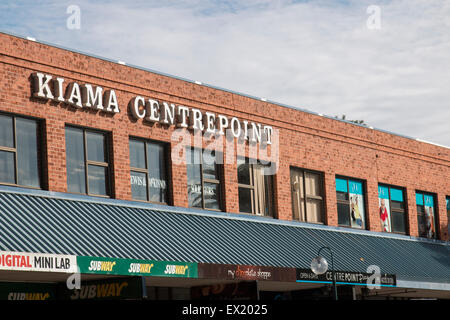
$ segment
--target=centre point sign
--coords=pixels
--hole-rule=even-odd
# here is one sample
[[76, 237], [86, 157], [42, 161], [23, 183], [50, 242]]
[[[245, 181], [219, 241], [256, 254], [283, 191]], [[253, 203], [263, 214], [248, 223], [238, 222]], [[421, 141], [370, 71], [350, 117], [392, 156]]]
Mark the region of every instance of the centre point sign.
[[[163, 125], [202, 131], [206, 134], [224, 136], [226, 130], [229, 130], [234, 138], [240, 138], [253, 143], [272, 145], [273, 127], [262, 124], [214, 113], [209, 111], [203, 112], [198, 109], [145, 97], [139, 95], [132, 98], [129, 103], [129, 109], [132, 117], [137, 120], [141, 120], [151, 123], [159, 123]], [[87, 108], [114, 114], [121, 112], [115, 90], [105, 90], [101, 87], [90, 84], [80, 84], [76, 82], [71, 82], [64, 86], [66, 79], [34, 71], [31, 75], [32, 87], [32, 96], [39, 99], [52, 100], [58, 103], [64, 103], [77, 108]]]

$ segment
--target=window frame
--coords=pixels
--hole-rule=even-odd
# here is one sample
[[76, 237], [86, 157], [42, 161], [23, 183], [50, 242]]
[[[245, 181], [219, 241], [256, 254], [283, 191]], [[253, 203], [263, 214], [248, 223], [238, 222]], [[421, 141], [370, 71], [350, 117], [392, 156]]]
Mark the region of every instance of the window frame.
[[[416, 209], [416, 213], [418, 236], [419, 238], [428, 239], [440, 239], [441, 237], [439, 226], [440, 226], [439, 219], [437, 200], [437, 195], [433, 193], [428, 192], [419, 190], [415, 190], [415, 199], [417, 199], [417, 195], [420, 194], [422, 198], [423, 205], [419, 205], [417, 204], [417, 200], [415, 200]], [[421, 236], [419, 230], [420, 230], [419, 225], [419, 215], [424, 216], [426, 215], [425, 204], [425, 196], [431, 196], [433, 199], [433, 209], [434, 221], [435, 237], [431, 237], [431, 238]], [[423, 208], [423, 213], [420, 213], [418, 209], [419, 206]]]
[[447, 232], [448, 240], [446, 241], [450, 241], [450, 196], [446, 196], [445, 198], [446, 200], [446, 204], [447, 222]]
[[[290, 166], [290, 176], [291, 180], [290, 182], [291, 186], [292, 212], [292, 218], [294, 221], [298, 221], [307, 223], [318, 224], [324, 225], [326, 220], [325, 203], [325, 194], [324, 173], [322, 172], [298, 167]], [[294, 190], [293, 191], [292, 172], [294, 170], [302, 173], [303, 179], [303, 185], [304, 195], [302, 203], [303, 206], [305, 219], [300, 219], [300, 211], [299, 215], [299, 219], [295, 219], [294, 208], [293, 202], [294, 202], [293, 196]], [[322, 221], [308, 221], [307, 218], [308, 217], [307, 210], [307, 203], [308, 199], [316, 200], [320, 200], [321, 205], [320, 205], [322, 216], [321, 215]], [[320, 192], [321, 196], [306, 194], [306, 180], [305, 178], [307, 173], [313, 174], [318, 176], [319, 178]]]
[[[239, 173], [237, 169], [238, 192], [238, 196], [239, 214], [247, 214], [269, 218], [276, 218], [275, 200], [268, 196], [269, 206], [269, 215], [263, 214], [265, 213], [260, 214], [255, 212], [255, 204], [256, 200], [255, 189], [255, 180], [253, 166], [259, 164], [263, 166], [267, 166], [260, 163], [260, 159], [251, 159], [247, 157], [241, 156], [237, 156], [237, 160], [244, 159], [244, 163], [248, 164], [249, 168], [249, 179], [250, 185], [239, 183]], [[246, 188], [251, 190], [250, 194], [251, 202], [251, 213], [240, 211], [239, 194], [239, 188]], [[271, 182], [268, 187], [268, 190], [264, 190], [272, 195], [274, 192], [274, 186], [275, 182], [274, 179], [274, 175], [270, 175]], [[256, 163], [250, 163], [250, 159], [252, 162], [256, 161]]]
[[[215, 170], [219, 179], [214, 179], [204, 178], [203, 167], [203, 152], [206, 150], [203, 148], [198, 148], [191, 146], [187, 146], [186, 149], [192, 152], [199, 149], [201, 155], [200, 158], [200, 164], [189, 164], [192, 165], [200, 165], [200, 176], [202, 207], [194, 207], [189, 205], [189, 190], [188, 193], [188, 207], [193, 208], [212, 211], [220, 212], [224, 212], [224, 196], [223, 192], [224, 188], [223, 184], [224, 184], [223, 164], [220, 164], [215, 161]], [[219, 189], [217, 193], [219, 199], [218, 201], [219, 209], [211, 208], [205, 208], [205, 196], [204, 187], [205, 183], [209, 183], [216, 184]], [[209, 151], [214, 152], [214, 156], [216, 160], [218, 151], [205, 149]], [[188, 166], [187, 168], [188, 163], [186, 163], [186, 173], [187, 175]], [[223, 154], [220, 155], [223, 157]]]
[[[84, 171], [86, 193], [71, 192], [69, 193], [76, 194], [85, 195], [106, 198], [112, 198], [112, 166], [110, 152], [110, 132], [98, 129], [78, 126], [70, 124], [66, 124], [64, 129], [70, 128], [80, 130], [83, 132], [83, 148], [85, 172]], [[87, 137], [86, 132], [89, 132], [103, 134], [105, 139], [104, 142], [104, 155], [106, 162], [95, 161], [93, 160], [88, 160], [87, 145]], [[89, 192], [89, 165], [97, 166], [101, 167], [106, 168], [106, 172], [105, 187], [106, 195], [94, 194]], [[66, 171], [67, 169], [67, 143], [66, 145]], [[67, 172], [66, 174], [66, 178], [67, 188], [69, 184]]]
[[[12, 118], [13, 139], [13, 143], [14, 147], [0, 146], [0, 151], [9, 152], [14, 154], [14, 179], [15, 183], [4, 182], [0, 181], [0, 185], [20, 187], [38, 190], [42, 190], [44, 182], [43, 166], [43, 136], [42, 132], [43, 124], [42, 125], [43, 120], [38, 118], [14, 114], [4, 112], [0, 110], [0, 115]], [[16, 119], [21, 117], [22, 119], [31, 120], [35, 122], [37, 127], [36, 132], [36, 141], [37, 163], [39, 182], [39, 187], [37, 187], [28, 185], [18, 184], [19, 179], [17, 141], [17, 132]]]
[[[336, 209], [338, 225], [340, 227], [349, 228], [359, 230], [369, 230], [369, 227], [367, 219], [367, 200], [366, 181], [361, 179], [339, 175], [335, 175], [335, 184], [337, 179], [346, 180], [347, 184], [347, 192], [346, 192], [348, 200], [341, 200], [337, 198], [337, 192], [345, 193], [340, 191], [335, 190], [337, 203], [348, 205], [349, 207], [348, 213], [350, 222], [349, 225], [339, 224], [339, 214], [338, 209]], [[351, 212], [350, 214], [351, 203], [349, 193], [350, 195], [349, 189], [350, 191], [349, 184], [349, 180], [353, 180], [353, 181], [361, 183], [362, 187], [362, 195], [364, 198], [364, 228], [359, 228], [351, 226]]]
[[131, 177], [131, 172], [134, 171], [140, 173], [144, 173], [146, 176], [146, 196], [147, 200], [136, 199], [132, 198], [133, 201], [137, 201], [151, 203], [166, 205], [171, 205], [171, 195], [169, 183], [169, 169], [167, 165], [165, 165], [164, 172], [166, 179], [166, 196], [167, 202], [150, 201], [149, 198], [150, 197], [148, 181], [149, 170], [148, 165], [148, 152], [147, 143], [159, 145], [163, 147], [163, 154], [164, 160], [167, 164], [167, 159], [169, 159], [169, 148], [167, 143], [161, 141], [150, 139], [143, 138], [135, 136], [129, 136], [128, 142], [129, 150], [130, 152], [130, 141], [133, 140], [138, 141], [144, 143], [144, 151], [145, 163], [146, 169], [131, 166], [131, 160], [130, 163], [130, 179]]
[[[390, 213], [390, 220], [389, 222], [391, 227], [391, 231], [387, 233], [391, 233], [403, 235], [408, 235], [409, 233], [409, 228], [408, 209], [406, 188], [398, 186], [390, 185], [391, 184], [378, 183], [379, 188], [380, 186], [388, 188], [389, 203]], [[403, 202], [402, 202], [404, 207], [403, 210], [401, 210], [393, 208], [392, 204], [391, 193], [391, 188], [401, 190], [403, 198]], [[405, 227], [405, 232], [403, 232], [393, 231], [392, 222], [392, 212], [400, 213], [403, 214], [403, 219]]]

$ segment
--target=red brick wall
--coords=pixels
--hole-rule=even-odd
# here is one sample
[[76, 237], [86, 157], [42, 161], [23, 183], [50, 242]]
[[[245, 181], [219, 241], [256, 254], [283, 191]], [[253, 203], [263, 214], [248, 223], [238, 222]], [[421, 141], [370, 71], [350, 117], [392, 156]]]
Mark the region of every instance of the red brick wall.
[[[290, 220], [292, 216], [290, 178], [289, 171], [292, 166], [323, 172], [325, 180], [326, 224], [337, 226], [335, 174], [361, 179], [366, 182], [366, 200], [367, 222], [370, 230], [381, 231], [378, 215], [378, 182], [406, 187], [410, 235], [418, 235], [415, 191], [419, 190], [436, 193], [441, 237], [448, 240], [445, 196], [450, 194], [450, 149], [440, 147], [303, 112], [227, 92], [110, 62], [7, 35], [0, 33], [0, 110], [45, 119], [45, 153], [44, 186], [52, 191], [67, 192], [64, 128], [66, 124], [95, 128], [110, 132], [112, 137], [113, 181], [113, 198], [131, 200], [128, 139], [130, 135], [168, 142], [172, 150], [178, 143], [170, 139], [175, 127], [164, 127], [158, 124], [150, 125], [132, 119], [128, 113], [128, 104], [131, 98], [138, 95], [183, 105], [269, 125], [279, 130], [279, 167], [275, 181], [276, 210], [279, 219]], [[65, 78], [65, 85], [69, 82], [88, 83], [116, 91], [121, 112], [114, 115], [82, 109], [78, 110], [63, 105], [31, 98], [30, 74], [37, 71]], [[224, 167], [224, 185], [225, 211], [234, 213], [239, 212], [236, 163], [227, 163]], [[184, 207], [188, 206], [186, 166], [173, 164], [170, 170], [173, 205]]]

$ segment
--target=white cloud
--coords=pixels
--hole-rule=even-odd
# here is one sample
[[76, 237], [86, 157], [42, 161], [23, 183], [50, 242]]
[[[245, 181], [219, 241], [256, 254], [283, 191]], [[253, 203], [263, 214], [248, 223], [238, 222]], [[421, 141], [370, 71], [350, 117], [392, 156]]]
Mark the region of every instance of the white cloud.
[[[42, 2], [39, 7], [31, 3], [10, 9], [7, 17], [2, 17], [1, 29], [33, 36], [38, 39], [190, 79], [330, 115], [346, 114], [347, 118], [362, 119], [374, 127], [450, 146], [450, 91], [448, 85], [450, 81], [450, 2], [435, 0], [362, 1], [206, 1], [138, 1], [131, 5], [126, 2], [90, 2], [66, 3]], [[70, 31], [65, 28], [67, 15], [65, 11], [69, 4], [78, 4], [82, 10], [81, 30]], [[369, 16], [366, 12], [368, 5], [378, 5], [381, 9], [381, 30], [370, 30], [365, 26]]]

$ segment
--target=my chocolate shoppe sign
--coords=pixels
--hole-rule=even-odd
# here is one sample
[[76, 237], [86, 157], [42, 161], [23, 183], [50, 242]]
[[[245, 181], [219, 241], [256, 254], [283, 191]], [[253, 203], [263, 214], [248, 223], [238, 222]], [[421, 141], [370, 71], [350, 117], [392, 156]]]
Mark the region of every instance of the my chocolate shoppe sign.
[[224, 264], [212, 264], [198, 263], [198, 277], [201, 278], [220, 279], [231, 280], [251, 280], [274, 281], [281, 281], [285, 282], [296, 281], [296, 274], [294, 268], [287, 268], [264, 266], [238, 265]]

